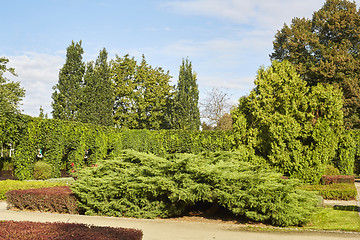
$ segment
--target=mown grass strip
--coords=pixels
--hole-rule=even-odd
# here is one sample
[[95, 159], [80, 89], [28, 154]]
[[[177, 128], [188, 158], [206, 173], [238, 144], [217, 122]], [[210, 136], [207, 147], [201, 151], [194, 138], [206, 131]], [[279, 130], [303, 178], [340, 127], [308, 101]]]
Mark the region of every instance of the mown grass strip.
[[322, 208], [316, 213], [312, 217], [309, 223], [303, 227], [304, 229], [321, 230], [349, 231], [353, 231], [360, 232], [360, 217], [358, 211], [358, 206], [336, 206], [334, 207], [328, 207]]

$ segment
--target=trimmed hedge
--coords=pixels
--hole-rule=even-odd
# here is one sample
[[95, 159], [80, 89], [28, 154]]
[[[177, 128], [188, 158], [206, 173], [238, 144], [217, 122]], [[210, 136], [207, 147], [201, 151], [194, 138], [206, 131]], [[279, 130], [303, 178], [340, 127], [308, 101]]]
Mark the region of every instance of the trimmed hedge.
[[17, 208], [21, 210], [31, 210], [45, 212], [67, 213], [74, 214], [78, 214], [78, 207], [77, 200], [68, 186], [62, 186], [58, 187], [54, 187], [36, 189], [16, 190], [10, 191], [6, 193], [7, 203], [11, 206]]
[[9, 180], [3, 180], [5, 181], [0, 181], [0, 200], [6, 200], [6, 192], [13, 190], [29, 189], [42, 188], [60, 186], [64, 186], [69, 185], [65, 182], [59, 181], [51, 182], [53, 181], [29, 181]]
[[298, 187], [301, 189], [311, 191], [315, 191], [321, 196], [325, 199], [332, 200], [355, 200], [357, 195], [357, 190], [354, 184], [352, 183], [333, 183], [335, 184], [325, 185], [309, 185]]
[[249, 150], [244, 148], [237, 152], [228, 152], [206, 153], [197, 155], [189, 154], [175, 154], [163, 158], [153, 155], [126, 150], [117, 158], [105, 161], [97, 167], [89, 168], [80, 171], [77, 180], [70, 186], [79, 199], [80, 207], [89, 215], [97, 214], [101, 215], [145, 218], [168, 217], [184, 215], [190, 207], [202, 202], [220, 205], [238, 216], [244, 216], [255, 221], [270, 223], [277, 226], [300, 225], [308, 221], [318, 202], [318, 198], [312, 193], [296, 189], [298, 182], [290, 179], [282, 179], [280, 174], [268, 168], [263, 164], [265, 160], [256, 156]]
[[355, 179], [354, 176], [340, 175], [323, 175], [321, 179], [321, 184], [326, 185], [337, 183], [347, 183], [354, 184]]
[[[16, 147], [15, 156], [12, 161], [14, 166], [14, 175], [22, 180], [27, 179], [33, 179], [34, 163], [40, 160], [50, 164], [53, 168], [52, 177], [60, 177], [62, 169], [72, 171], [72, 165], [82, 168], [86, 166], [90, 166], [111, 156], [115, 156], [124, 149], [131, 149], [142, 152], [148, 152], [159, 156], [163, 156], [170, 153], [199, 153], [203, 151], [208, 151], [231, 150], [233, 147], [233, 139], [232, 132], [220, 131], [202, 131], [162, 130], [158, 131], [144, 130], [127, 130], [123, 131], [110, 127], [51, 119], [46, 119], [32, 118], [27, 121], [23, 130], [23, 136], [21, 141]], [[41, 148], [42, 156], [38, 154]]]
[[22, 221], [24, 222], [10, 221], [0, 221], [0, 233], [1, 239], [12, 240], [16, 240], [20, 239], [25, 240], [53, 239], [62, 240], [74, 239], [79, 240], [86, 240], [90, 239], [95, 240], [141, 240], [143, 235], [142, 230], [121, 228], [103, 227], [73, 223], [45, 223]]

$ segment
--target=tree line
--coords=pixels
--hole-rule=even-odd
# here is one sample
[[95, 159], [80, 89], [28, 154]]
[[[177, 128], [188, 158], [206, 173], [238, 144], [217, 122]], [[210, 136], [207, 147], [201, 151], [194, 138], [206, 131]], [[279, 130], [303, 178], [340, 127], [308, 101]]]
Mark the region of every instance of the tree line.
[[177, 129], [198, 130], [200, 126], [199, 95], [196, 74], [192, 69], [192, 62], [188, 59], [183, 59], [179, 72], [179, 78], [176, 86], [170, 85], [171, 75], [160, 67], [153, 67], [147, 63], [144, 54], [141, 61], [137, 62], [134, 57], [127, 55], [121, 57], [116, 55], [115, 59], [109, 61], [106, 49], [101, 50], [99, 55], [95, 62], [91, 61], [85, 64], [82, 59], [83, 50], [81, 41], [77, 42], [73, 41], [67, 49], [66, 61], [59, 73], [59, 82], [53, 87], [54, 91], [52, 95], [53, 118], [58, 119], [76, 121], [128, 129], [149, 129], [153, 130], [166, 129]]
[[[268, 161], [271, 165], [280, 169], [288, 177], [308, 176], [307, 181], [311, 181], [322, 173], [326, 164], [330, 163], [339, 168], [344, 174], [352, 174], [355, 156], [360, 156], [360, 152], [352, 132], [346, 130], [358, 130], [360, 126], [360, 67], [360, 13], [355, 3], [345, 0], [327, 0], [321, 9], [315, 12], [311, 19], [297, 18], [277, 32], [274, 42], [274, 51], [270, 56], [273, 61], [269, 68], [260, 68], [255, 80], [255, 87], [248, 96], [240, 98], [239, 103], [232, 111], [234, 141], [239, 145], [243, 144]], [[102, 50], [95, 62], [91, 61], [85, 64], [82, 60], [83, 49], [80, 42], [69, 45], [67, 51], [66, 62], [60, 71], [58, 84], [54, 87], [53, 100], [53, 118], [62, 119], [99, 124], [127, 129], [199, 129], [200, 121], [196, 75], [192, 68], [191, 60], [183, 59], [179, 72], [179, 78], [176, 86], [171, 86], [169, 73], [158, 67], [153, 67], [147, 63], [144, 56], [140, 62], [127, 55], [108, 61], [106, 49]], [[10, 142], [5, 138], [17, 130], [10, 123], [17, 121], [18, 104], [25, 92], [18, 84], [3, 77], [4, 72], [14, 73], [13, 69], [6, 68], [8, 60], [1, 57], [0, 66], [1, 142]]]

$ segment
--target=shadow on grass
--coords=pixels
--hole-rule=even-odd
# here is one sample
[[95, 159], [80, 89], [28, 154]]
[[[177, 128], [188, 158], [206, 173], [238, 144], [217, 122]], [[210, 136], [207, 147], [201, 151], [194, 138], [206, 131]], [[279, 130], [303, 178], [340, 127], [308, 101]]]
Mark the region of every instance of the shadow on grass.
[[336, 205], [332, 208], [335, 210], [349, 211], [360, 212], [360, 207], [356, 206], [346, 206]]

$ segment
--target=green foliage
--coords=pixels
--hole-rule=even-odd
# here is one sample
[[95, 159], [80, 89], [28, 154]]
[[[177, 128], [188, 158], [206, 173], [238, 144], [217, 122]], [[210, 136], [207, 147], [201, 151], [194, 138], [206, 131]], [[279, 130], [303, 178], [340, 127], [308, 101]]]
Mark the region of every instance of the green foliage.
[[352, 136], [351, 132], [345, 132], [341, 137], [339, 144], [339, 149], [336, 156], [332, 161], [335, 166], [339, 169], [341, 174], [346, 175], [353, 175], [354, 173], [354, 166], [356, 150], [356, 143], [353, 137]]
[[351, 135], [355, 143], [353, 147], [354, 147], [355, 156], [354, 165], [354, 174], [358, 176], [360, 175], [360, 132], [356, 130], [352, 131], [351, 130]]
[[17, 143], [18, 133], [19, 135], [18, 121], [21, 120], [21, 116], [19, 116], [19, 105], [22, 99], [25, 95], [25, 90], [20, 87], [20, 83], [12, 81], [3, 76], [6, 72], [10, 73], [14, 76], [16, 76], [15, 69], [6, 67], [9, 61], [9, 59], [0, 56], [0, 144], [13, 144]]
[[315, 191], [321, 196], [325, 199], [338, 200], [356, 200], [357, 192], [357, 190], [354, 184], [355, 183], [334, 183], [336, 184], [322, 185], [307, 185], [299, 187], [301, 189], [309, 191]]
[[125, 151], [116, 158], [104, 161], [99, 167], [85, 169], [79, 172], [78, 178], [71, 187], [79, 199], [81, 208], [85, 210], [86, 214], [96, 214], [112, 216], [120, 216], [148, 218], [177, 216], [186, 213], [187, 209], [199, 202], [207, 202], [220, 205], [232, 211], [235, 215], [244, 216], [256, 221], [267, 222], [277, 226], [300, 225], [306, 222], [315, 208], [317, 201], [315, 196], [308, 192], [295, 189], [297, 182], [293, 180], [281, 179], [281, 175], [270, 170], [263, 164], [259, 165], [263, 160], [253, 154], [249, 149], [244, 148], [236, 152], [228, 152], [206, 153], [197, 155], [187, 154], [175, 154], [162, 158], [149, 154], [141, 153], [130, 150]]
[[340, 175], [340, 173], [339, 169], [338, 169], [332, 165], [327, 165], [325, 169], [324, 175]]
[[286, 25], [276, 34], [274, 42], [274, 51], [271, 55], [271, 59], [281, 61], [286, 60], [293, 63], [300, 75], [308, 84], [313, 86], [319, 83], [329, 83], [342, 88], [345, 100], [344, 104], [345, 122], [348, 128], [360, 128], [360, 105], [358, 99], [360, 91], [359, 81], [360, 61], [359, 49], [360, 31], [360, 15], [355, 3], [347, 0], [327, 0], [321, 9], [313, 13], [312, 19], [298, 18], [294, 18], [290, 26]]
[[116, 155], [123, 149], [133, 149], [143, 152], [149, 152], [161, 156], [170, 153], [182, 152], [185, 153], [198, 153], [204, 151], [232, 150], [232, 132], [216, 131], [205, 132], [197, 131], [174, 131], [162, 130], [158, 131], [146, 130], [127, 130], [121, 131], [117, 128], [52, 119], [29, 118], [22, 123], [21, 134], [21, 141], [15, 146], [15, 156], [11, 161], [14, 167], [14, 174], [20, 179], [33, 179], [33, 164], [40, 159], [37, 156], [40, 148], [43, 156], [41, 159], [50, 164], [53, 168], [52, 177], [60, 177], [60, 170], [64, 169], [70, 171], [73, 169], [71, 165], [72, 163], [79, 169], [86, 166], [90, 166], [107, 158], [111, 155]]
[[188, 59], [184, 60], [184, 58], [180, 67], [178, 83], [177, 83], [172, 112], [171, 117], [172, 127], [173, 129], [192, 130], [199, 130], [200, 124], [199, 98], [199, 94], [196, 76], [192, 69], [192, 63]]
[[113, 97], [114, 93], [112, 87], [110, 75], [110, 67], [107, 58], [108, 54], [105, 47], [100, 53], [95, 63], [91, 61], [87, 63], [86, 71], [84, 77], [84, 83], [81, 89], [82, 93], [81, 97], [82, 101], [79, 108], [79, 112], [78, 121], [86, 123], [96, 124], [106, 126], [113, 126], [113, 118], [112, 114], [114, 102]]
[[18, 107], [20, 102], [25, 95], [25, 91], [24, 89], [20, 87], [20, 83], [18, 82], [9, 81], [9, 80], [2, 75], [6, 72], [8, 72], [12, 74], [12, 75], [16, 76], [15, 71], [13, 68], [9, 68], [5, 65], [10, 61], [6, 58], [2, 57], [0, 57], [0, 116], [2, 117], [7, 114], [10, 113], [16, 113], [19, 111]]
[[309, 88], [296, 72], [293, 66], [288, 61], [280, 62], [274, 61], [268, 69], [261, 68], [255, 81], [256, 87], [248, 97], [240, 99], [238, 108], [233, 111], [234, 123], [235, 143], [239, 144], [243, 143], [254, 148], [257, 153], [266, 158], [269, 163], [287, 176], [301, 179], [310, 182], [318, 182], [326, 166], [335, 156], [338, 145], [343, 133], [342, 95], [340, 91], [329, 85], [319, 85]]
[[140, 130], [129, 130], [121, 132], [122, 149], [132, 149], [141, 152], [148, 152], [160, 156], [173, 153], [199, 153], [205, 151], [228, 151], [232, 149], [232, 133], [229, 131], [196, 131], [174, 130], [162, 130], [158, 131]]
[[85, 65], [82, 60], [82, 55], [84, 51], [81, 45], [82, 41], [77, 44], [73, 40], [71, 44], [67, 49], [66, 61], [64, 65], [60, 70], [58, 83], [53, 87], [54, 91], [52, 95], [53, 102], [52, 103], [53, 113], [53, 118], [57, 119], [68, 120], [77, 120], [80, 106], [82, 101], [82, 93], [81, 88], [83, 84], [83, 78], [85, 70]]
[[29, 181], [9, 180], [3, 180], [5, 181], [0, 181], [0, 200], [5, 200], [6, 198], [5, 193], [12, 190], [31, 189], [43, 188], [50, 187], [60, 186], [64, 186], [68, 185], [68, 183], [60, 181]]
[[34, 179], [39, 180], [44, 180], [49, 179], [52, 175], [52, 166], [47, 163], [43, 161], [37, 161], [34, 165]]
[[149, 129], [156, 130], [169, 128], [169, 124], [167, 119], [168, 111], [168, 102], [171, 96], [171, 92], [172, 88], [169, 83], [171, 77], [168, 72], [164, 72], [163, 68], [154, 68], [146, 62], [144, 55], [139, 65], [135, 60], [126, 55], [122, 58], [116, 55], [116, 59], [111, 63], [111, 73], [115, 95], [114, 116], [114, 120], [117, 127], [125, 129]]
[[[40, 159], [37, 156], [40, 148], [43, 156], [42, 160], [50, 164], [53, 168], [52, 177], [59, 177], [61, 169], [71, 170], [71, 163], [75, 163], [79, 167], [90, 165], [105, 158], [114, 146], [120, 146], [116, 142], [115, 129], [95, 125], [64, 121], [52, 119], [45, 119], [33, 118], [27, 122], [26, 127], [23, 131], [22, 141], [17, 146], [15, 152], [15, 157], [13, 163], [15, 170], [15, 175], [20, 179], [31, 179], [33, 172], [33, 164]], [[84, 154], [87, 149], [88, 153]]]

